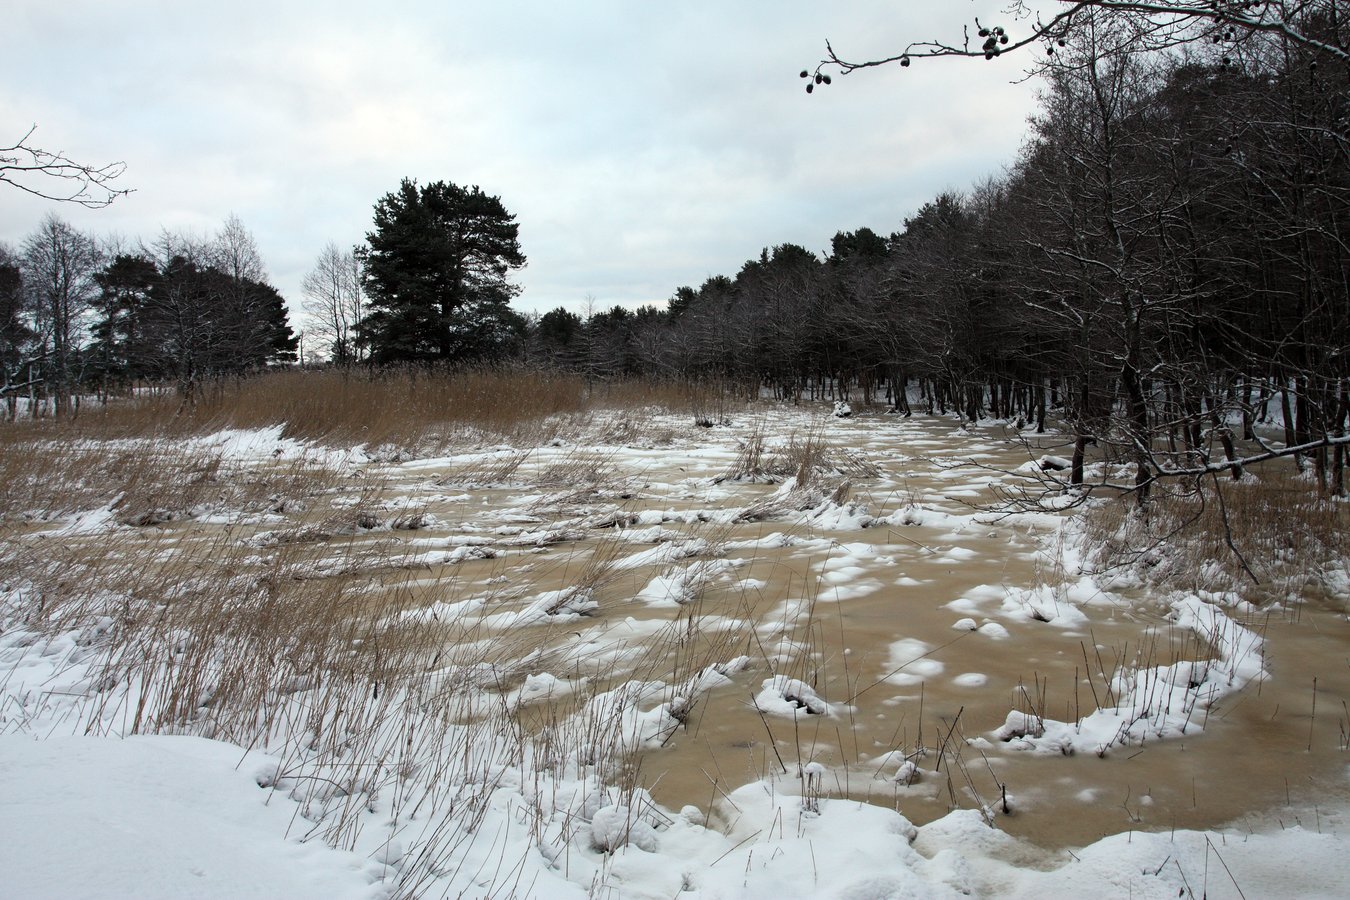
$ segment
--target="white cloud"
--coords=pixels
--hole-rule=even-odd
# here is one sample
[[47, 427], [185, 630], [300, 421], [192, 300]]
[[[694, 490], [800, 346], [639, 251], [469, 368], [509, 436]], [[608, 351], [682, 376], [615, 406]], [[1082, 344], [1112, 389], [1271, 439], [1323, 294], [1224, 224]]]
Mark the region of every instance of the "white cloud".
[[[246, 3], [213, 9], [163, 3], [53, 5], [17, 0], [0, 35], [0, 83], [23, 89], [0, 97], [0, 124], [10, 133], [38, 121], [40, 143], [88, 160], [126, 159], [132, 195], [104, 211], [57, 210], [82, 229], [151, 238], [163, 227], [212, 230], [233, 211], [254, 231], [278, 287], [296, 304], [301, 277], [325, 242], [353, 243], [363, 239], [375, 201], [405, 176], [480, 185], [518, 214], [529, 265], [520, 277], [527, 306], [546, 309], [594, 294], [600, 304], [657, 301], [714, 273], [731, 274], [761, 247], [791, 241], [822, 251], [834, 233], [867, 225], [885, 233], [940, 189], [961, 187], [1011, 161], [1032, 103], [1032, 86], [1007, 84], [1021, 73], [1016, 62], [945, 61], [857, 73], [807, 98], [795, 71], [819, 58], [826, 38], [847, 55], [890, 54], [904, 38], [958, 33], [962, 21], [1003, 3], [909, 5], [875, 0], [843, 7], [801, 2], [639, 4], [607, 0], [578, 4], [526, 2], [375, 5]], [[0, 203], [0, 239], [18, 244], [50, 206], [7, 192]]]

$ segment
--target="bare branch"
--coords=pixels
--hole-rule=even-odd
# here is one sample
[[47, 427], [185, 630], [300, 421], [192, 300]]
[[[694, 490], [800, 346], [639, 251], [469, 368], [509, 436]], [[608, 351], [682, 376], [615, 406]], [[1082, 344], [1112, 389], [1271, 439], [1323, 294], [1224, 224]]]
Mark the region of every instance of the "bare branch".
[[29, 142], [36, 130], [35, 124], [13, 145], [0, 148], [0, 181], [32, 195], [49, 200], [72, 203], [88, 208], [104, 208], [132, 190], [114, 188], [111, 184], [125, 172], [126, 164], [120, 161], [97, 166], [83, 164], [71, 159], [62, 151], [53, 152], [32, 146]]
[[[1208, 39], [1218, 44], [1237, 42], [1256, 33], [1275, 34], [1292, 43], [1344, 63], [1350, 63], [1350, 49], [1319, 38], [1302, 29], [1302, 20], [1320, 4], [1304, 2], [1255, 2], [1243, 0], [1059, 0], [1059, 12], [1047, 20], [1037, 16], [1027, 25], [1029, 32], [1015, 37], [1009, 28], [998, 25], [985, 26], [975, 19], [978, 42], [973, 44], [969, 26], [964, 27], [962, 41], [950, 42], [936, 39], [911, 42], [898, 53], [878, 59], [854, 60], [841, 57], [827, 40], [825, 57], [817, 63], [814, 72], [802, 71], [803, 77], [815, 75], [808, 87], [830, 81], [829, 72], [845, 73], [894, 64], [909, 66], [912, 59], [943, 57], [981, 57], [990, 60], [1033, 44], [1044, 46], [1049, 57], [1071, 40], [1094, 10], [1116, 15], [1117, 21], [1130, 28], [1129, 39], [1145, 49], [1158, 49]], [[1006, 11], [1013, 22], [1031, 20], [1033, 14], [1024, 0], [1014, 0]]]

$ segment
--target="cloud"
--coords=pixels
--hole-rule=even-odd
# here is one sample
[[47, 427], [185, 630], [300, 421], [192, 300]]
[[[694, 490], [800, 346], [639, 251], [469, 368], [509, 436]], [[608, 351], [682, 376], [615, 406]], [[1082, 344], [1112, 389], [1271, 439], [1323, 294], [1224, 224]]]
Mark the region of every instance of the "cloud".
[[[735, 270], [761, 247], [791, 241], [822, 251], [835, 231], [867, 226], [886, 233], [942, 188], [960, 188], [1011, 161], [1033, 102], [1033, 87], [1010, 84], [1018, 65], [955, 61], [856, 73], [807, 98], [795, 72], [819, 57], [827, 36], [842, 53], [889, 54], [907, 38], [957, 33], [963, 20], [1003, 4], [981, 2], [912, 10], [879, 0], [832, 7], [802, 2], [636, 4], [599, 0], [582, 5], [516, 1], [487, 4], [244, 4], [215, 8], [163, 3], [60, 5], [18, 0], [0, 37], [0, 83], [25, 86], [21, 93], [0, 94], [0, 125], [19, 132], [37, 120], [42, 143], [90, 160], [126, 159], [133, 195], [98, 213], [57, 210], [81, 229], [150, 239], [163, 228], [209, 231], [234, 212], [253, 230], [278, 288], [298, 307], [300, 281], [324, 243], [354, 244], [364, 238], [375, 201], [405, 176], [480, 185], [517, 214], [529, 266], [520, 274], [523, 306], [543, 310], [594, 295], [600, 304], [659, 302], [681, 285]], [[50, 206], [8, 193], [0, 204], [0, 239], [19, 244]]]

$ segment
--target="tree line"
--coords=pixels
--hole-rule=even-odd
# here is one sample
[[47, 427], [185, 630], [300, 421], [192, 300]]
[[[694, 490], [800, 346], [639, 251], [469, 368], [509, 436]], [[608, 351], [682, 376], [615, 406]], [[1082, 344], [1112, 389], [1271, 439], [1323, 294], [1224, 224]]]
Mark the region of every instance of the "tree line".
[[1284, 423], [1284, 442], [1328, 489], [1343, 493], [1350, 379], [1350, 64], [1320, 47], [1346, 48], [1350, 22], [1323, 9], [1297, 21], [1297, 41], [1276, 30], [1248, 33], [1241, 42], [1182, 43], [1165, 52], [1139, 52], [1137, 24], [1107, 10], [1082, 9], [1070, 38], [1055, 44], [1040, 69], [1045, 91], [1024, 148], [1010, 171], [963, 192], [942, 192], [885, 237], [865, 228], [837, 234], [823, 256], [791, 243], [767, 248], [737, 272], [677, 290], [665, 309], [611, 310], [583, 318], [560, 308], [541, 317], [531, 330], [527, 353], [532, 359], [602, 375], [648, 373], [687, 378], [711, 374], [747, 380], [789, 400], [831, 391], [888, 401], [903, 413], [916, 393], [927, 410], [1044, 422], [1047, 407], [1058, 409], [1076, 435], [1070, 480], [1080, 483], [1086, 447], [1108, 446], [1132, 465], [1133, 479], [1119, 487], [1146, 498], [1153, 483], [1176, 474], [1242, 473], [1236, 438], [1261, 439], [1253, 424], [1264, 414]]
[[[605, 377], [725, 378], [788, 400], [827, 396], [886, 402], [906, 414], [915, 396], [927, 411], [1015, 419], [1045, 427], [1047, 410], [1054, 409], [1075, 435], [1068, 480], [1081, 484], [1087, 448], [1094, 443], [1133, 465], [1133, 479], [1117, 486], [1144, 499], [1159, 478], [1243, 472], [1237, 440], [1261, 441], [1254, 425], [1264, 416], [1283, 423], [1285, 448], [1265, 447], [1266, 454], [1296, 453], [1326, 488], [1342, 494], [1350, 403], [1350, 131], [1350, 25], [1335, 3], [1314, 3], [1272, 18], [1251, 3], [1226, 4], [1222, 16], [1197, 15], [1191, 4], [1081, 3], [1034, 34], [1047, 51], [1037, 68], [1044, 94], [1024, 148], [1008, 171], [962, 192], [941, 192], [887, 236], [866, 228], [837, 233], [823, 255], [793, 243], [768, 247], [734, 273], [678, 289], [663, 308], [554, 311], [525, 319], [509, 309], [511, 272], [523, 265], [514, 220], [497, 198], [442, 182], [420, 187], [410, 180], [380, 201], [368, 243], [348, 257], [365, 311], [332, 319], [334, 357], [379, 362], [513, 359]], [[340, 290], [317, 291], [329, 311]], [[1004, 31], [984, 29], [999, 47]]]
[[[448, 363], [509, 360], [609, 377], [720, 378], [788, 400], [826, 396], [885, 402], [907, 415], [915, 397], [927, 411], [1015, 419], [1043, 427], [1052, 409], [1074, 433], [1069, 481], [1081, 484], [1087, 447], [1096, 443], [1132, 466], [1133, 478], [1117, 487], [1145, 499], [1159, 478], [1242, 473], [1238, 439], [1261, 442], [1256, 423], [1264, 415], [1284, 424], [1283, 447], [1265, 447], [1265, 454], [1296, 453], [1327, 489], [1343, 494], [1350, 398], [1350, 128], [1350, 28], [1339, 0], [1297, 4], [1163, 2], [1146, 4], [1094, 0], [1063, 4], [1067, 11], [1020, 39], [980, 26], [981, 48], [933, 43], [925, 55], [998, 55], [999, 48], [1043, 45], [1041, 103], [1022, 151], [1008, 171], [962, 192], [941, 192], [886, 236], [867, 228], [837, 233], [823, 254], [792, 243], [768, 247], [735, 272], [677, 289], [665, 306], [523, 316], [509, 307], [519, 290], [509, 277], [526, 264], [513, 214], [481, 188], [407, 180], [376, 203], [373, 228], [359, 248], [327, 247], [303, 284], [311, 329], [337, 364]], [[295, 346], [281, 299], [266, 282], [252, 239], [236, 220], [207, 242], [169, 235], [128, 252], [105, 248], [50, 217], [19, 251], [0, 251], [0, 396], [41, 390], [59, 413], [79, 385], [104, 390], [133, 378], [173, 380], [187, 399], [207, 380], [293, 358]], [[822, 65], [848, 70], [909, 60], [907, 54], [862, 64], [845, 63], [832, 54]]]
[[50, 214], [17, 250], [0, 245], [0, 396], [11, 419], [21, 398], [38, 410], [62, 417], [75, 411], [80, 394], [95, 393], [105, 398], [140, 381], [174, 384], [186, 403], [193, 403], [211, 380], [294, 360], [297, 340], [291, 329], [284, 299], [268, 281], [254, 238], [234, 216], [211, 239], [164, 232], [154, 241], [132, 246], [99, 241]]

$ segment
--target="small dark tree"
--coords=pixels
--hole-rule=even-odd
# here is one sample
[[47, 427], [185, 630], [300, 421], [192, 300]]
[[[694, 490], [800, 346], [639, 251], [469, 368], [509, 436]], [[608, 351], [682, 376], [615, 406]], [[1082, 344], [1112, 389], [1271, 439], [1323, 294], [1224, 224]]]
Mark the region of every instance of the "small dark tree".
[[94, 277], [101, 291], [94, 305], [97, 317], [91, 330], [94, 340], [89, 350], [91, 374], [96, 380], [105, 399], [113, 385], [148, 374], [139, 366], [145, 355], [142, 345], [142, 322], [149, 297], [159, 275], [153, 262], [141, 255], [120, 254]]
[[20, 261], [4, 245], [0, 245], [0, 395], [4, 400], [9, 418], [14, 418], [18, 392], [29, 386], [31, 377], [28, 371], [33, 360], [31, 354], [35, 334], [24, 321], [25, 311], [23, 282]]
[[409, 178], [376, 204], [374, 229], [367, 237], [369, 247], [363, 259], [370, 313], [363, 322], [362, 340], [369, 346], [372, 361], [457, 361], [490, 355], [517, 339], [523, 323], [509, 308], [509, 301], [520, 290], [506, 279], [509, 273], [526, 265], [518, 241], [518, 225], [497, 197], [485, 194], [476, 186], [467, 189], [447, 182], [435, 182], [420, 188]]
[[585, 322], [582, 331], [587, 371], [591, 374], [603, 377], [619, 376], [633, 374], [636, 370], [636, 360], [632, 343], [633, 313], [624, 307], [616, 305], [608, 311], [596, 313]]
[[558, 307], [539, 318], [533, 330], [532, 350], [539, 360], [553, 366], [568, 368], [574, 367], [578, 364], [581, 351], [581, 335], [583, 324], [580, 317], [562, 307]]
[[154, 377], [174, 380], [186, 405], [194, 404], [207, 384], [220, 377], [236, 375], [294, 360], [297, 341], [288, 322], [285, 301], [265, 279], [260, 263], [231, 267], [228, 242], [203, 244], [165, 232], [154, 245], [143, 249], [143, 256], [154, 261], [154, 282], [142, 301], [134, 322], [137, 335], [130, 361], [133, 370]]

